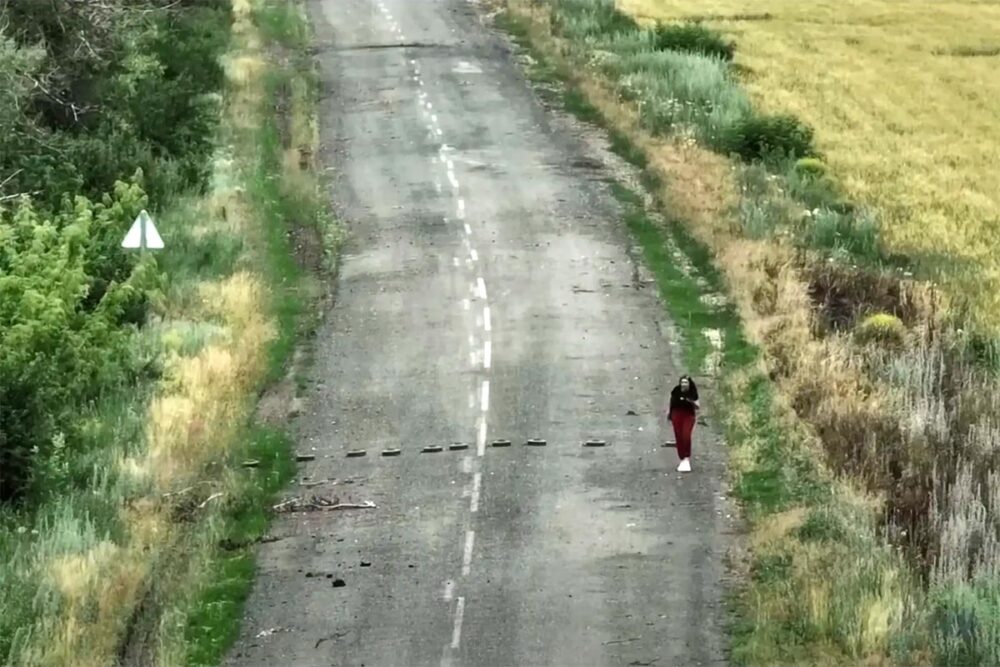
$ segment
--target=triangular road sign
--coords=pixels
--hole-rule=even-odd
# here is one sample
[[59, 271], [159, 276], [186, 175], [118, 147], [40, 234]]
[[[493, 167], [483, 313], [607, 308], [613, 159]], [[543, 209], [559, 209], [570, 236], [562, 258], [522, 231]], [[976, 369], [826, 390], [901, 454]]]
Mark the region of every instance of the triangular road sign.
[[151, 218], [146, 210], [142, 210], [126, 235], [122, 243], [122, 248], [141, 249], [164, 249], [164, 244]]

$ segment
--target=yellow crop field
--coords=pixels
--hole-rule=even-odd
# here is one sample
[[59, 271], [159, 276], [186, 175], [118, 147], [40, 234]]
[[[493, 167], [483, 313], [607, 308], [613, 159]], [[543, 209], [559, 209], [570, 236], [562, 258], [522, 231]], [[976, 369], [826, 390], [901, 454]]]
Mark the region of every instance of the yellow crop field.
[[964, 275], [963, 285], [975, 284], [979, 315], [1000, 324], [1000, 3], [968, 0], [936, 1], [896, 0], [617, 0], [618, 7], [641, 21], [699, 17], [737, 42], [737, 62], [749, 69], [746, 87], [756, 105], [764, 111], [794, 114], [816, 129], [817, 144], [848, 193], [879, 212], [890, 249], [916, 255], [938, 255], [975, 260], [983, 268]]

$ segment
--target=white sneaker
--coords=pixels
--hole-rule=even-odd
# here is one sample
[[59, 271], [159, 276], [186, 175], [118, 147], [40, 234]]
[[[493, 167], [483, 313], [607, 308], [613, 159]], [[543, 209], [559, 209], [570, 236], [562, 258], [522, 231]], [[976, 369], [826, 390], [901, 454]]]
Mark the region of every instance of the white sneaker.
[[686, 458], [681, 460], [681, 461], [677, 468], [677, 471], [682, 472], [690, 472], [691, 468], [690, 459]]

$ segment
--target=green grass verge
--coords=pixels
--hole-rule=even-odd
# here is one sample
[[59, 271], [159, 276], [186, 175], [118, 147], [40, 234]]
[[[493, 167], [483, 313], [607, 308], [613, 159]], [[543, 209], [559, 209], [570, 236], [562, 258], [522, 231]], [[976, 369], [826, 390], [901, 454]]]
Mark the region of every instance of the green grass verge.
[[220, 664], [226, 652], [239, 635], [243, 607], [251, 589], [255, 573], [254, 545], [265, 536], [270, 517], [268, 510], [275, 496], [295, 475], [296, 467], [291, 454], [292, 450], [290, 439], [282, 432], [258, 427], [251, 431], [249, 445], [242, 454], [247, 458], [259, 461], [259, 465], [244, 475], [239, 503], [229, 506], [222, 517], [225, 527], [220, 545], [207, 567], [206, 578], [208, 582], [195, 600], [187, 622], [185, 638], [188, 649], [186, 664], [192, 667], [213, 667]]
[[[319, 315], [310, 309], [314, 294], [309, 283], [314, 277], [296, 260], [290, 239], [293, 224], [314, 225], [325, 243], [324, 250], [335, 254], [335, 241], [324, 227], [334, 224], [314, 187], [307, 192], [286, 188], [283, 179], [283, 150], [279, 118], [271, 112], [292, 89], [306, 90], [303, 100], [313, 108], [316, 104], [316, 83], [306, 51], [311, 36], [299, 2], [260, 1], [255, 15], [256, 23], [264, 38], [291, 54], [285, 63], [268, 72], [264, 82], [265, 96], [261, 123], [244, 149], [247, 156], [256, 156], [255, 167], [248, 172], [248, 193], [264, 234], [265, 277], [271, 290], [270, 311], [278, 323], [276, 339], [270, 345], [266, 384], [281, 381], [301, 339], [318, 321]], [[216, 667], [239, 636], [243, 608], [255, 579], [255, 545], [265, 536], [270, 520], [270, 509], [277, 495], [294, 477], [297, 468], [292, 455], [292, 439], [283, 431], [256, 425], [249, 428], [249, 446], [234, 455], [234, 460], [254, 459], [260, 464], [241, 473], [239, 501], [228, 506], [222, 518], [224, 530], [209, 560], [204, 576], [205, 584], [190, 602], [185, 632], [186, 664], [195, 667]]]

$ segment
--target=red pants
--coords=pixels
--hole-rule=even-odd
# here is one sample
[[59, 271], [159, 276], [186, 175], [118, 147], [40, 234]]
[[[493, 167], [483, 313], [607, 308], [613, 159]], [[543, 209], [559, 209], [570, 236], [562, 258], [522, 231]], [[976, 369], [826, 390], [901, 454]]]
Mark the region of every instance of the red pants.
[[671, 415], [671, 420], [675, 436], [677, 452], [680, 459], [689, 458], [691, 454], [692, 433], [696, 422], [696, 415], [692, 412], [674, 409]]

